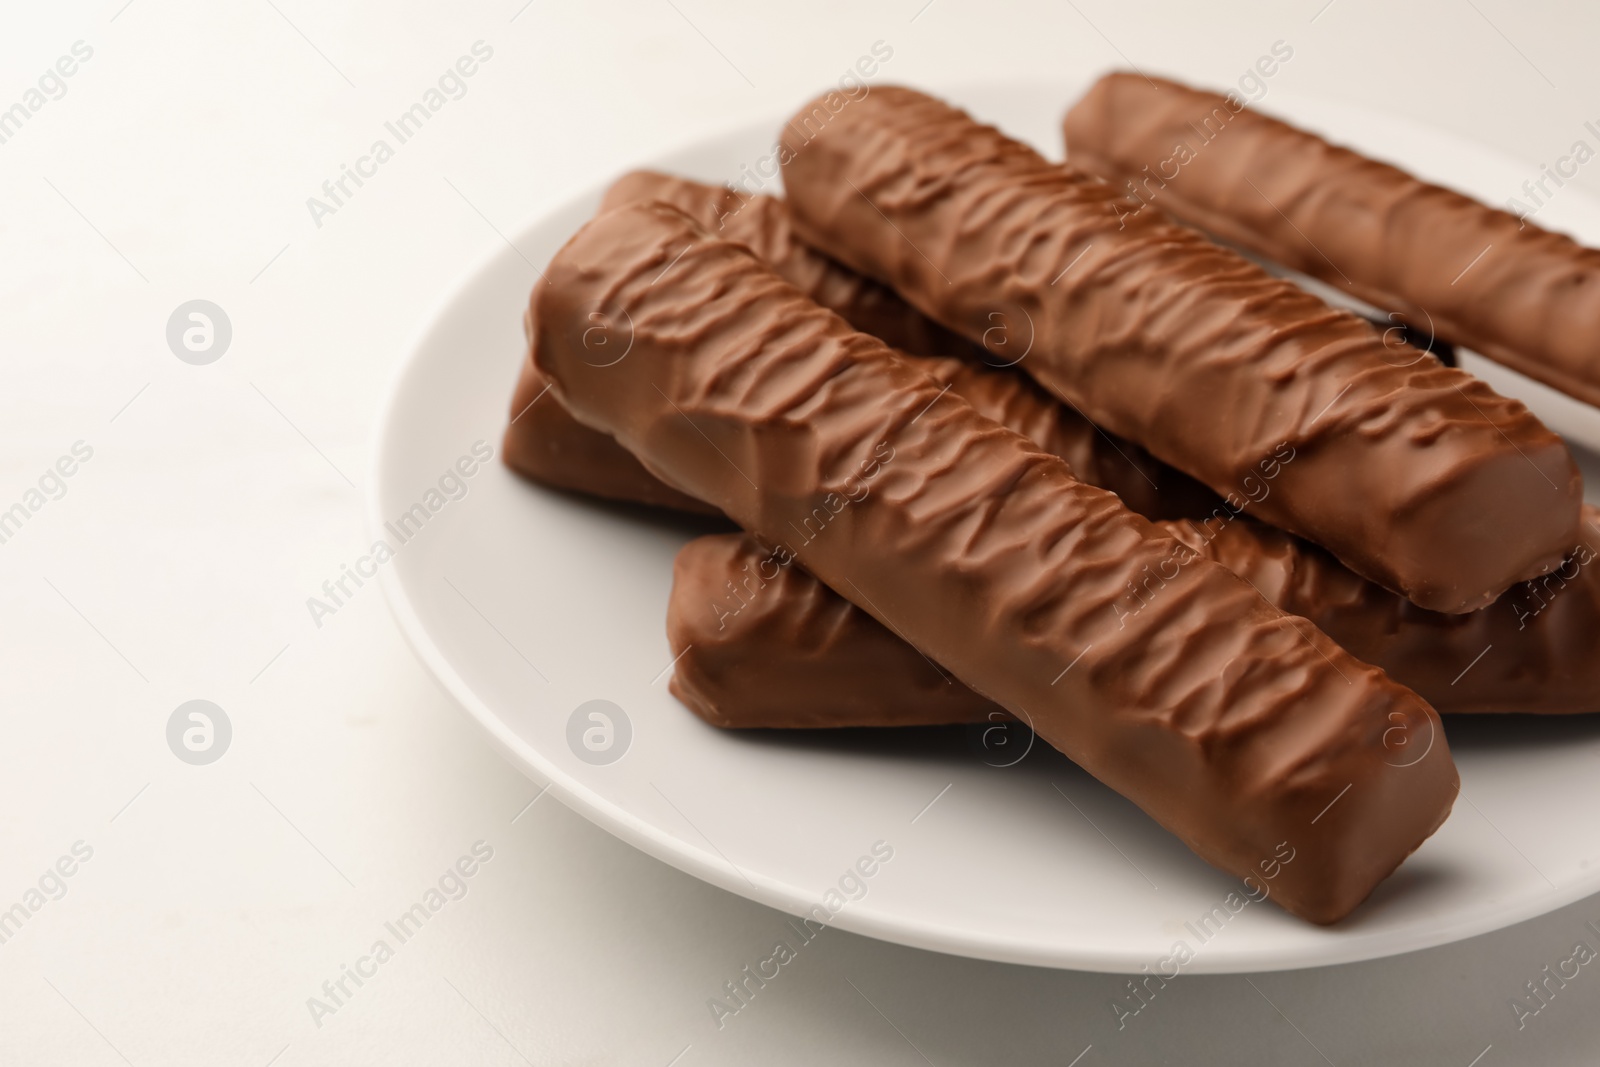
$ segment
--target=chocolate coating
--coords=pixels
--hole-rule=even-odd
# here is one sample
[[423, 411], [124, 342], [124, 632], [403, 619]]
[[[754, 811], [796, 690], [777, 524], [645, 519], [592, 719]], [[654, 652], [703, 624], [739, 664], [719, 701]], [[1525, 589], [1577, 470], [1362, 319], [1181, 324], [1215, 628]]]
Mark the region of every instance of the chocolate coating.
[[[1130, 509], [1153, 520], [1209, 514], [1219, 502], [1215, 494], [1195, 480], [1148, 455], [1142, 448], [1104, 433], [1020, 374], [956, 358], [899, 354], [903, 359], [961, 396], [985, 416], [1029, 438], [1046, 451], [1065, 460], [1081, 481], [1116, 493]], [[581, 424], [545, 389], [549, 381], [527, 358], [512, 400], [512, 420], [504, 434], [503, 457], [510, 468], [538, 483], [565, 490], [691, 512], [715, 514], [715, 509], [660, 482], [611, 436]]]
[[[1355, 575], [1326, 552], [1247, 517], [1203, 523], [1176, 521], [1159, 524], [1173, 537], [1244, 578], [1281, 611], [1305, 617], [1352, 654], [1415, 691], [1442, 713], [1576, 714], [1600, 711], [1600, 659], [1595, 647], [1600, 621], [1600, 509], [1586, 507], [1584, 539], [1557, 571], [1515, 587], [1489, 608], [1465, 616], [1428, 612]], [[676, 559], [667, 630], [683, 685], [672, 689], [695, 713], [718, 726], [743, 727], [927, 725], [983, 721], [996, 707], [968, 692], [950, 692], [937, 668], [870, 617], [794, 566], [772, 582], [771, 552], [746, 534], [704, 536], [687, 544]]]
[[998, 328], [1032, 342], [1020, 366], [1103, 428], [1132, 440], [1226, 496], [1249, 497], [1251, 513], [1327, 547], [1355, 571], [1435, 611], [1464, 612], [1488, 604], [1510, 585], [1556, 567], [1576, 537], [1581, 490], [1577, 468], [1562, 442], [1518, 402], [1499, 396], [1477, 379], [1427, 358], [1396, 367], [1379, 333], [1356, 315], [1336, 309], [1155, 212], [1128, 213], [1115, 189], [1081, 171], [1050, 163], [1026, 146], [930, 97], [902, 88], [882, 87], [849, 104], [808, 140], [793, 121], [783, 130], [783, 171], [790, 212], [803, 239], [895, 289], [925, 313], [972, 339]]
[[548, 380], [525, 358], [511, 405], [511, 419], [503, 436], [502, 454], [504, 462], [514, 471], [538, 483], [558, 489], [696, 513], [717, 514], [714, 508], [662, 483], [609, 435], [578, 423], [550, 392]]
[[1323, 550], [1259, 523], [1239, 519], [1229, 524], [1176, 521], [1162, 524], [1172, 535], [1246, 579], [1281, 610], [1306, 617], [1356, 657], [1381, 668], [1445, 713], [1507, 712], [1564, 714], [1600, 711], [1600, 562], [1600, 510], [1586, 505], [1581, 530], [1562, 565], [1550, 573], [1514, 587], [1490, 607], [1463, 616], [1428, 612], [1351, 573]]
[[1204, 516], [1222, 503], [1216, 494], [1188, 475], [1155, 459], [1139, 446], [1106, 433], [1023, 374], [967, 360], [899, 354], [909, 364], [933, 378], [974, 407], [980, 414], [1026, 437], [1041, 449], [1064, 460], [1080, 482], [1114, 492], [1130, 510], [1151, 519]]
[[1600, 406], [1600, 251], [1355, 152], [1219, 96], [1162, 79], [1119, 73], [1103, 77], [1065, 117], [1069, 161], [1125, 190], [1131, 181], [1139, 199], [1230, 241], [1350, 292], [1371, 304], [1401, 313], [1426, 336], [1431, 331], [1585, 401]]
[[[1039, 736], [1135, 803], [1215, 866], [1243, 878], [1286, 842], [1300, 857], [1279, 874], [1272, 897], [1298, 916], [1329, 923], [1348, 913], [1445, 819], [1459, 784], [1437, 717], [1428, 705], [1303, 622], [1276, 611], [1246, 583], [1207, 559], [1194, 559], [1131, 617], [1116, 609], [1129, 584], [1184, 549], [1107, 493], [1075, 481], [1065, 463], [989, 419], [772, 273], [742, 245], [708, 236], [678, 211], [656, 204], [620, 208], [589, 223], [556, 255], [535, 295], [534, 360], [578, 419], [611, 433], [664, 480], [710, 503], [796, 560], [975, 690], [1029, 721]], [[626, 331], [628, 357], [601, 356], [585, 339], [596, 315]], [[1419, 757], [1396, 746], [1396, 737], [1429, 738]]]
[[696, 221], [706, 231], [745, 245], [782, 277], [862, 332], [873, 334], [892, 347], [920, 354], [988, 358], [987, 351], [926, 317], [889, 288], [846, 267], [802, 242], [796, 235], [784, 201], [768, 195], [738, 193], [732, 189], [647, 170], [636, 170], [623, 175], [608, 189], [602, 201], [601, 213], [628, 204], [654, 201], [670, 204]]
[[[986, 365], [974, 355], [981, 350], [932, 323], [890, 291], [797, 242], [782, 201], [766, 196], [740, 198], [728, 189], [640, 170], [619, 179], [606, 194], [602, 208], [655, 200], [678, 207], [708, 230], [746, 245], [786, 280], [860, 329], [897, 347], [912, 346], [918, 352], [944, 351], [967, 358], [916, 357], [918, 366], [968, 400], [983, 414], [1027, 436], [1042, 448], [1065, 459], [1082, 481], [1116, 492], [1131, 509], [1152, 518], [1208, 514], [1216, 504], [1215, 495], [1188, 476], [1154, 459], [1138, 446], [1104, 433], [1020, 374]], [[540, 483], [612, 498], [701, 512], [714, 509], [660, 483], [608, 435], [581, 425], [545, 389], [547, 382], [528, 359], [523, 365], [502, 453], [511, 468]]]
[[879, 727], [981, 722], [998, 707], [951, 677], [854, 604], [841, 597], [796, 565], [777, 565], [772, 552], [744, 533], [700, 536], [686, 544], [676, 557], [666, 630], [677, 660], [669, 687], [675, 696], [704, 720], [716, 726], [782, 728]]

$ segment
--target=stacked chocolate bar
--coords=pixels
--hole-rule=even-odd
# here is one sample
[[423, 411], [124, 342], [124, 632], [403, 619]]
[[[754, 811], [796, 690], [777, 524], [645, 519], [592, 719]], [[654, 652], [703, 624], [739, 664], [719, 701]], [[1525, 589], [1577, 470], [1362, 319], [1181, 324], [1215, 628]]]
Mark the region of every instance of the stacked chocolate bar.
[[[976, 722], [1008, 714], [1135, 803], [1217, 868], [1245, 877], [1287, 842], [1301, 858], [1275, 882], [1274, 898], [1293, 913], [1324, 924], [1345, 916], [1446, 818], [1459, 785], [1436, 711], [1600, 711], [1600, 583], [1589, 568], [1600, 534], [1568, 449], [1521, 404], [1266, 271], [1123, 189], [1190, 119], [1235, 102], [1162, 83], [1160, 107], [1114, 75], [1068, 114], [1069, 164], [1061, 165], [929, 96], [898, 87], [806, 105], [780, 135], [786, 202], [652, 173], [629, 174], [551, 263], [526, 315], [530, 350], [506, 438], [506, 462], [533, 480], [563, 489], [728, 517], [744, 531], [691, 541], [678, 557], [667, 627], [677, 662], [672, 691], [715, 726], [796, 728]], [[1508, 252], [1534, 280], [1442, 300], [1466, 222], [1499, 237], [1499, 214], [1269, 120], [1232, 111], [1232, 124], [1161, 190], [1175, 213], [1225, 239], [1309, 272], [1324, 235], [1354, 294], [1469, 346], [1583, 396], [1599, 387], [1600, 255], [1537, 232]], [[1243, 198], [1237, 176], [1260, 166], [1262, 192], [1286, 197], [1287, 229]]]

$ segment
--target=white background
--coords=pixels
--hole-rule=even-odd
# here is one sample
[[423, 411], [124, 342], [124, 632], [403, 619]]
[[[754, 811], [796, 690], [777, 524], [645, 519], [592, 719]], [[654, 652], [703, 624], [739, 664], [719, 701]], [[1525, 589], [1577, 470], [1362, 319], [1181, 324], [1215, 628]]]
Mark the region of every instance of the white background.
[[[0, 506], [10, 507], [79, 439], [94, 455], [0, 552], [0, 909], [10, 905], [80, 839], [94, 855], [0, 952], [0, 1064], [571, 1064], [1054, 1063], [1441, 1064], [1591, 1063], [1600, 1032], [1600, 968], [1587, 968], [1519, 1032], [1508, 1000], [1580, 940], [1599, 945], [1600, 900], [1476, 940], [1386, 961], [1316, 971], [1178, 980], [1120, 1034], [1108, 1005], [1123, 989], [1115, 976], [1038, 971], [936, 956], [828, 930], [720, 1032], [705, 1001], [784, 933], [784, 917], [677, 874], [590, 827], [506, 766], [410, 655], [373, 586], [316, 629], [304, 602], [366, 547], [360, 509], [371, 425], [383, 386], [429, 309], [510, 231], [571, 193], [695, 137], [790, 109], [832, 81], [880, 38], [895, 50], [881, 77], [928, 87], [1015, 76], [1050, 78], [1123, 64], [1225, 87], [1279, 38], [1296, 50], [1271, 87], [1375, 106], [1445, 127], [1523, 159], [1532, 177], [1600, 117], [1599, 14], [1572, 4], [1469, 0], [1399, 5], [1372, 0], [1253, 3], [981, 3], [959, 0], [754, 5], [712, 0], [311, 4], [306, 0], [67, 2], [10, 7], [0, 27], [0, 108], [8, 107], [80, 39], [94, 55], [0, 152]], [[479, 39], [494, 55], [431, 123], [318, 229], [304, 204]], [[305, 1003], [480, 839], [495, 852], [454, 901], [319, 1028]], [[172, 709], [195, 697], [216, 701], [233, 721], [232, 748], [212, 767], [180, 763], [164, 739]], [[169, 313], [193, 297], [217, 302], [233, 321], [232, 348], [210, 367], [180, 363], [164, 340]], [[1600, 165], [1574, 183], [1600, 192]]]

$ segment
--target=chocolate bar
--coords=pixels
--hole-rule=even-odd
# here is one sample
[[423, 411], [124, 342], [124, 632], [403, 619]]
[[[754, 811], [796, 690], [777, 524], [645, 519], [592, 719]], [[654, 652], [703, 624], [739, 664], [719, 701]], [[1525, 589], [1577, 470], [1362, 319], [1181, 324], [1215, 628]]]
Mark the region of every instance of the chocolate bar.
[[921, 311], [974, 341], [1001, 329], [1028, 352], [1018, 365], [1106, 430], [1130, 439], [1271, 523], [1324, 545], [1352, 569], [1432, 610], [1461, 613], [1484, 606], [1514, 583], [1554, 569], [1576, 539], [1581, 490], [1577, 467], [1562, 442], [1519, 403], [1432, 359], [1397, 361], [1375, 329], [1155, 212], [1129, 213], [1116, 189], [1081, 171], [1048, 162], [1032, 149], [928, 96], [903, 88], [881, 87], [831, 113], [822, 100], [804, 109], [783, 128], [780, 157], [790, 212], [802, 240], [894, 288]]
[[549, 392], [549, 381], [525, 358], [511, 406], [511, 419], [503, 437], [502, 455], [505, 463], [514, 471], [538, 483], [558, 489], [688, 512], [715, 514], [717, 510], [659, 481], [610, 436], [579, 423]]
[[[1307, 619], [1352, 654], [1416, 692], [1442, 713], [1578, 714], [1600, 711], [1600, 659], [1594, 648], [1600, 617], [1600, 508], [1585, 507], [1583, 540], [1556, 571], [1517, 586], [1490, 607], [1465, 616], [1428, 612], [1355, 575], [1323, 550], [1246, 517], [1215, 516], [1207, 522], [1171, 521], [1159, 525], [1177, 541], [1243, 577], [1280, 610]], [[769, 728], [937, 725], [993, 721], [1001, 709], [969, 691], [871, 617], [795, 566], [779, 567], [772, 551], [747, 534], [703, 536], [684, 545], [675, 563], [667, 631], [676, 663], [672, 690], [697, 716], [722, 727]], [[1124, 605], [1131, 611], [1148, 592], [1141, 588]]]
[[1102, 78], [1065, 117], [1065, 132], [1070, 163], [1098, 175], [1129, 195], [1121, 210], [1142, 213], [1148, 205], [1406, 318], [1418, 331], [1458, 343], [1592, 405], [1600, 403], [1600, 252], [1534, 224], [1523, 215], [1498, 210], [1252, 110], [1240, 98], [1199, 91], [1171, 81], [1118, 72]]
[[[1138, 805], [1212, 864], [1237, 876], [1257, 876], [1279, 847], [1294, 847], [1297, 861], [1279, 869], [1273, 895], [1285, 908], [1314, 922], [1333, 922], [1349, 912], [1445, 819], [1459, 784], [1437, 716], [1427, 704], [1308, 625], [1276, 610], [1245, 582], [1205, 558], [1188, 561], [1131, 615], [1117, 610], [1128, 588], [1185, 550], [1107, 492], [1078, 483], [1065, 463], [996, 423], [777, 276], [741, 244], [712, 237], [671, 207], [651, 203], [613, 210], [589, 223], [555, 256], [534, 295], [534, 361], [577, 419], [613, 435], [657, 476], [712, 504], [842, 594], [973, 689], [1029, 723], [1039, 736]], [[585, 342], [596, 320], [625, 333], [629, 355], [621, 361]]]
[[703, 183], [649, 170], [635, 170], [614, 181], [602, 199], [601, 213], [628, 204], [654, 201], [671, 204], [709, 232], [744, 244], [781, 276], [861, 331], [876, 336], [892, 347], [919, 354], [960, 356], [993, 362], [986, 350], [927, 318], [890, 289], [832, 260], [798, 239], [783, 201], [768, 195], [742, 193], [728, 187]]
[[666, 631], [677, 660], [669, 686], [674, 695], [705, 721], [723, 728], [887, 727], [981, 722], [1001, 709], [953, 678], [865, 612], [745, 533], [700, 536], [686, 544], [676, 557]]
[[[1039, 447], [1066, 460], [1082, 481], [1117, 493], [1132, 510], [1153, 519], [1209, 514], [1218, 502], [1215, 494], [1192, 478], [1152, 458], [1142, 448], [1102, 432], [1021, 375], [950, 357], [899, 355], [973, 404], [982, 414], [1032, 439]], [[660, 482], [611, 436], [582, 425], [547, 393], [548, 380], [526, 359], [516, 388], [502, 452], [508, 466], [533, 481], [564, 490], [696, 513], [716, 514], [715, 509]]]
[[[1208, 514], [1216, 504], [1216, 496], [1187, 475], [1154, 459], [1136, 444], [1116, 439], [1044, 393], [1025, 376], [995, 368], [974, 353], [983, 351], [937, 326], [890, 292], [795, 240], [783, 202], [768, 196], [741, 197], [728, 189], [640, 170], [622, 177], [608, 190], [601, 209], [654, 200], [678, 207], [708, 230], [746, 245], [784, 278], [861, 330], [898, 347], [909, 347], [918, 352], [948, 352], [954, 356], [917, 358], [918, 366], [967, 399], [985, 415], [1016, 430], [1067, 461], [1080, 479], [1117, 493], [1131, 509], [1152, 518]], [[502, 451], [509, 466], [535, 481], [563, 489], [695, 512], [715, 510], [659, 482], [609, 436], [580, 424], [545, 390], [548, 383], [528, 359], [524, 362]]]
[[[890, 290], [845, 268], [796, 240], [781, 201], [767, 196], [741, 196], [730, 189], [643, 170], [622, 175], [604, 194], [601, 211], [633, 202], [669, 202], [708, 228], [747, 245], [786, 278], [860, 329], [883, 338], [893, 345], [924, 353], [979, 354], [983, 351], [921, 315]], [[545, 391], [548, 383], [528, 359], [523, 363], [502, 448], [505, 463], [518, 473], [542, 485], [614, 499], [698, 513], [715, 513], [715, 509], [659, 482], [610, 436], [582, 425]], [[1164, 468], [1133, 446], [1121, 443], [1124, 452], [1144, 462], [1131, 475]], [[1156, 477], [1172, 482], [1177, 471]], [[604, 330], [591, 336], [603, 339]]]
[[967, 360], [944, 357], [921, 357], [897, 352], [911, 366], [925, 373], [973, 406], [982, 415], [1026, 437], [1038, 447], [1064, 460], [1081, 482], [1113, 492], [1133, 511], [1152, 520], [1208, 515], [1224, 503], [1211, 490], [1184, 473], [1153, 458], [1141, 447], [1106, 433], [1022, 374]]
[[1515, 586], [1488, 608], [1464, 616], [1428, 612], [1351, 573], [1326, 552], [1261, 523], [1215, 519], [1206, 522], [1176, 521], [1161, 524], [1177, 539], [1241, 576], [1287, 613], [1304, 616], [1360, 660], [1379, 667], [1446, 713], [1504, 712], [1567, 714], [1600, 711], [1600, 656], [1596, 656], [1596, 637], [1600, 630], [1600, 508], [1584, 506], [1580, 531], [1560, 566], [1549, 573]]

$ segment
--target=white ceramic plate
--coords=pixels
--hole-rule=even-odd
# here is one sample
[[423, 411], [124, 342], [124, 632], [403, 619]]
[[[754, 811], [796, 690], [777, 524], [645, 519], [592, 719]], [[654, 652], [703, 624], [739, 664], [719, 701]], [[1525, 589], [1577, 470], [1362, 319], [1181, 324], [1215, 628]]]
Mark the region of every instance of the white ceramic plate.
[[[720, 732], [694, 718], [667, 693], [670, 654], [663, 625], [674, 551], [708, 524], [560, 495], [524, 484], [493, 460], [462, 480], [466, 495], [430, 494], [477, 442], [498, 448], [522, 351], [520, 317], [535, 271], [593, 211], [603, 186], [519, 230], [512, 248], [490, 258], [433, 315], [400, 369], [380, 421], [368, 502], [373, 532], [397, 550], [381, 571], [394, 612], [421, 657], [517, 766], [607, 830], [686, 873], [797, 915], [842, 886], [853, 895], [831, 920], [840, 928], [923, 948], [1010, 962], [1106, 971], [1155, 970], [1182, 940], [1194, 954], [1185, 972], [1238, 972], [1322, 965], [1405, 952], [1505, 926], [1600, 890], [1600, 719], [1451, 721], [1449, 728], [1465, 794], [1447, 824], [1352, 918], [1332, 929], [1313, 928], [1268, 904], [1249, 905], [1204, 939], [1194, 926], [1238, 885], [1197, 859], [1135, 808], [1042, 745], [1010, 768], [977, 754], [963, 729], [766, 736]], [[1498, 202], [1519, 186], [1528, 170], [1446, 134], [1346, 108], [1278, 96], [1265, 103], [1342, 139]], [[1084, 85], [1014, 86], [956, 91], [951, 98], [1058, 156], [1058, 116]], [[724, 181], [769, 151], [781, 115], [768, 122], [648, 163], [705, 180]], [[571, 721], [577, 708], [594, 699], [623, 708], [630, 730], [612, 734], [609, 765], [581, 760]], [[1569, 434], [1600, 442], [1600, 414], [1501, 372], [1495, 384], [1522, 396]], [[1567, 189], [1544, 217], [1600, 242], [1600, 209]], [[384, 524], [431, 502], [439, 507], [405, 543]], [[878, 844], [894, 855], [864, 879], [850, 872]]]

